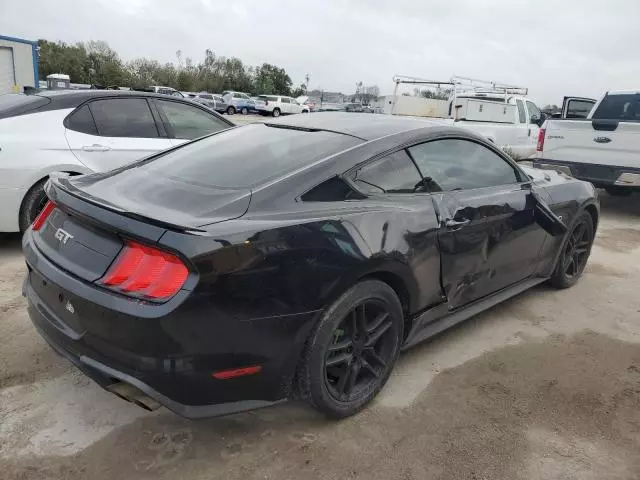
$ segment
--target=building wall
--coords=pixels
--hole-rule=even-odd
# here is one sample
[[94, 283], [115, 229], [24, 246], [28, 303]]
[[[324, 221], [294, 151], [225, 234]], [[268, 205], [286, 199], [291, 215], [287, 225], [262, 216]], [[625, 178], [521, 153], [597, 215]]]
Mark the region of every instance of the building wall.
[[[13, 58], [15, 77], [15, 82], [10, 91], [17, 92], [22, 92], [25, 86], [38, 87], [37, 70], [37, 63], [35, 66], [33, 62], [37, 62], [37, 56], [35, 52], [36, 47], [35, 43], [30, 41], [0, 36], [0, 48], [10, 48], [13, 52]], [[9, 93], [5, 91], [0, 91], [0, 93]]]

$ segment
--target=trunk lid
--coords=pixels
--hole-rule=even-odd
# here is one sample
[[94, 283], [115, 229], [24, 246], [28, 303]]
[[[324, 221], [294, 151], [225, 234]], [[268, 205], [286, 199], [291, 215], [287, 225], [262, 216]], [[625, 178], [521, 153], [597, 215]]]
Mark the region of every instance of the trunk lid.
[[37, 247], [45, 256], [53, 261], [65, 270], [85, 280], [92, 282], [100, 278], [106, 271], [123, 247], [123, 242], [118, 236], [95, 227], [80, 218], [66, 212], [59, 208], [55, 208], [40, 229], [34, 233], [34, 241]]
[[240, 217], [247, 211], [251, 198], [251, 188], [228, 188], [200, 185], [165, 176], [156, 176], [134, 168], [130, 168], [115, 175], [111, 172], [104, 174], [96, 174], [63, 180], [63, 184], [72, 194], [127, 216], [143, 219], [147, 219], [153, 223], [176, 229], [197, 229], [202, 226]]

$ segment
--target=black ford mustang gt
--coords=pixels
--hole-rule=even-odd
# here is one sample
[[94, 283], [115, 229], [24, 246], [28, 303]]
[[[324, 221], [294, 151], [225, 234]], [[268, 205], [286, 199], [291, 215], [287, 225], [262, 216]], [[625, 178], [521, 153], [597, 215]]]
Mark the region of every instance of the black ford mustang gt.
[[600, 212], [593, 185], [555, 172], [522, 168], [489, 142], [462, 129], [439, 126], [423, 120], [364, 114], [325, 113], [239, 127], [220, 132], [111, 172], [78, 177], [52, 176], [46, 190], [50, 201], [22, 239], [28, 268], [24, 289], [32, 322], [48, 343], [106, 389], [151, 410], [162, 405], [187, 418], [214, 416], [260, 407], [298, 396], [335, 418], [349, 416], [365, 406], [384, 386], [401, 350], [545, 280], [562, 289], [576, 283], [587, 262]]

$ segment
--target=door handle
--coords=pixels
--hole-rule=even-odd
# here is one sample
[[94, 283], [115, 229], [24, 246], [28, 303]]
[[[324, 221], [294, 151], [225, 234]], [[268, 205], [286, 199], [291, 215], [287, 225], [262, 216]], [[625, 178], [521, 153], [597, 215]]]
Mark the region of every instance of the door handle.
[[456, 229], [461, 227], [470, 223], [470, 219], [468, 219], [456, 220], [452, 218], [449, 218], [444, 221], [446, 227], [452, 229]]
[[83, 151], [92, 152], [105, 152], [111, 150], [111, 147], [97, 144], [95, 144], [88, 146], [84, 146], [82, 147]]

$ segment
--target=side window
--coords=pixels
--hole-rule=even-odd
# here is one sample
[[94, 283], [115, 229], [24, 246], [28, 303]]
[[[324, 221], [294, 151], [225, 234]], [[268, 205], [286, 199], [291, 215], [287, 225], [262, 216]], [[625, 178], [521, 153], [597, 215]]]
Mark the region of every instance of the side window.
[[409, 148], [409, 152], [416, 163], [428, 186], [430, 191], [448, 191], [479, 188], [501, 185], [518, 183], [518, 178], [515, 170], [509, 163], [492, 151], [484, 146], [467, 140], [453, 139], [444, 139], [425, 143]]
[[89, 106], [97, 127], [99, 136], [116, 137], [153, 138], [159, 137], [157, 127], [148, 104], [146, 100], [141, 98], [115, 98], [111, 99], [99, 100], [90, 103]]
[[527, 109], [528, 107], [531, 123], [535, 123], [532, 119], [536, 119], [534, 118], [540, 119], [541, 113], [537, 106], [532, 102], [528, 101], [527, 102]]
[[241, 99], [244, 97], [241, 94], [237, 93], [233, 93], [233, 98], [237, 98]]
[[284, 103], [290, 103], [290, 99], [287, 97], [281, 97], [281, 102]]
[[576, 100], [569, 100], [567, 107], [566, 118], [586, 118], [590, 112], [595, 102], [586, 100]]
[[375, 194], [386, 193], [414, 193], [422, 191], [422, 179], [419, 172], [406, 151], [402, 150], [367, 164], [356, 171], [351, 175], [351, 179], [359, 189], [365, 193]]
[[166, 117], [173, 131], [175, 138], [191, 140], [230, 127], [225, 123], [212, 114], [209, 114], [198, 108], [176, 102], [157, 100], [159, 106]]
[[212, 95], [204, 94], [199, 96], [202, 98], [208, 100], [213, 100], [213, 99]]
[[526, 114], [524, 106], [524, 104], [521, 100], [517, 99], [516, 102], [518, 113], [519, 119], [519, 123], [526, 123]]
[[98, 135], [97, 129], [92, 115], [89, 109], [88, 105], [84, 105], [69, 116], [66, 120], [66, 128], [79, 132], [91, 135]]

